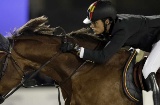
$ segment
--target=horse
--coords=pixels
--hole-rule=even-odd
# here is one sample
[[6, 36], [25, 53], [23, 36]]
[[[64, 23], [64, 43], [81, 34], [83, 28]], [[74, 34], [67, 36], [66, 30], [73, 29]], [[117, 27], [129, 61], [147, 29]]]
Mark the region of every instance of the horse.
[[[8, 38], [11, 44], [8, 52], [2, 51], [1, 55], [2, 54], [1, 58], [5, 59], [5, 65], [1, 66], [1, 69], [5, 67], [3, 70], [0, 82], [0, 96], [1, 103], [11, 95], [11, 94], [17, 90], [11, 91], [15, 88], [20, 87], [24, 81], [24, 76], [29, 72], [39, 72], [44, 74], [56, 81], [56, 83], [61, 87], [63, 97], [65, 101], [65, 105], [127, 105], [134, 105], [135, 103], [127, 98], [123, 91], [122, 87], [122, 81], [123, 71], [124, 67], [130, 56], [130, 52], [128, 50], [124, 49], [119, 50], [109, 61], [104, 64], [99, 64], [89, 61], [85, 61], [79, 58], [74, 51], [66, 53], [62, 53], [60, 49], [61, 43], [67, 40], [71, 41], [77, 44], [86, 48], [93, 49], [100, 49], [104, 47], [103, 40], [93, 35], [87, 33], [89, 29], [84, 29], [76, 31], [66, 34], [62, 28], [50, 28], [50, 26], [45, 24], [49, 21], [46, 17], [42, 16], [31, 20], [21, 27], [12, 33], [12, 36]], [[57, 29], [63, 30], [62, 34], [55, 34]]]

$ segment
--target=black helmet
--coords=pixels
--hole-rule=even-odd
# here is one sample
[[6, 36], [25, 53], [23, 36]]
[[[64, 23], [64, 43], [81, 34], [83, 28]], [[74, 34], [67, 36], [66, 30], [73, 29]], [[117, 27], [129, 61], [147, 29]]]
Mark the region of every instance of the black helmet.
[[87, 11], [88, 14], [87, 17], [83, 22], [83, 23], [88, 24], [97, 20], [106, 18], [110, 18], [114, 20], [116, 19], [117, 12], [116, 11], [114, 7], [113, 7], [111, 2], [109, 1], [103, 0], [99, 0], [97, 1], [92, 3], [89, 7]]

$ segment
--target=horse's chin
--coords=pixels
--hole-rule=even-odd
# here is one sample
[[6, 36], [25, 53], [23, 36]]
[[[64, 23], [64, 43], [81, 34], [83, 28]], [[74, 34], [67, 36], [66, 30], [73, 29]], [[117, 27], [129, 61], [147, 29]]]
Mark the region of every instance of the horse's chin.
[[4, 101], [5, 100], [4, 97], [3, 98], [0, 94], [0, 103], [1, 105]]

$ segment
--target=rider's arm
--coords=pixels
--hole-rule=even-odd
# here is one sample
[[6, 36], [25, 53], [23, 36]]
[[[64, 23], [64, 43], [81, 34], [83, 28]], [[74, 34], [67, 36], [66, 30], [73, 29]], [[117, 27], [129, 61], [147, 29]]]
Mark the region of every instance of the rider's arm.
[[122, 47], [127, 40], [129, 36], [129, 34], [128, 36], [124, 30], [120, 30], [122, 31], [116, 32], [116, 33], [112, 38], [110, 42], [110, 43], [107, 44], [104, 49], [100, 50], [92, 50], [81, 47], [80, 54], [79, 53], [80, 58], [83, 58], [85, 60], [89, 60], [93, 61], [97, 63], [103, 63], [109, 60], [112, 56], [113, 55]]

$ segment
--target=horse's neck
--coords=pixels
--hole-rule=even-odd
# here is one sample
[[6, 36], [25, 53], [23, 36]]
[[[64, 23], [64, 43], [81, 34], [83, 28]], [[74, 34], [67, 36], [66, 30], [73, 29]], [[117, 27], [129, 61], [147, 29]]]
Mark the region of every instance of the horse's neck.
[[46, 60], [47, 59], [48, 59], [58, 52], [57, 46], [58, 48], [60, 44], [60, 42], [57, 38], [53, 38], [48, 36], [49, 37], [45, 36], [25, 36], [23, 37], [22, 37], [15, 39], [14, 46], [14, 48], [13, 48], [17, 54], [21, 56], [31, 60], [34, 61], [42, 61], [42, 62]]
[[[61, 82], [63, 81], [71, 75], [73, 71], [77, 69], [83, 62], [84, 61], [77, 56], [77, 55], [70, 53], [61, 53], [60, 48], [61, 43], [61, 39], [62, 38], [53, 36], [37, 35], [28, 35], [26, 36], [21, 36], [16, 38], [14, 44], [15, 42], [13, 49], [15, 53], [17, 60], [22, 60], [20, 61], [24, 63], [21, 63], [22, 67], [22, 69], [31, 68], [36, 70], [40, 68], [39, 67], [46, 63], [47, 61], [53, 57], [54, 57], [52, 61], [44, 67], [41, 71], [51, 77], [55, 80], [59, 82]], [[95, 49], [100, 41], [93, 38], [92, 37], [89, 39], [84, 36], [84, 38], [79, 37], [75, 36], [74, 39], [75, 43], [81, 44], [79, 45], [86, 47], [84, 48]], [[56, 66], [59, 65], [61, 66]]]
[[[25, 61], [24, 65], [30, 66], [35, 69], [37, 69], [46, 62], [53, 57], [53, 59], [49, 64], [45, 66], [43, 72], [48, 75], [52, 77], [54, 79], [58, 81], [62, 81], [70, 75], [74, 69], [75, 68], [80, 65], [80, 64], [76, 56], [70, 53], [61, 53], [61, 51], [59, 50], [61, 42], [61, 38], [56, 37], [38, 36], [26, 36], [19, 38], [18, 38], [15, 43], [14, 49], [15, 53], [19, 58], [23, 59], [23, 63]], [[54, 65], [62, 65], [58, 67]], [[73, 64], [74, 62], [74, 66]]]

